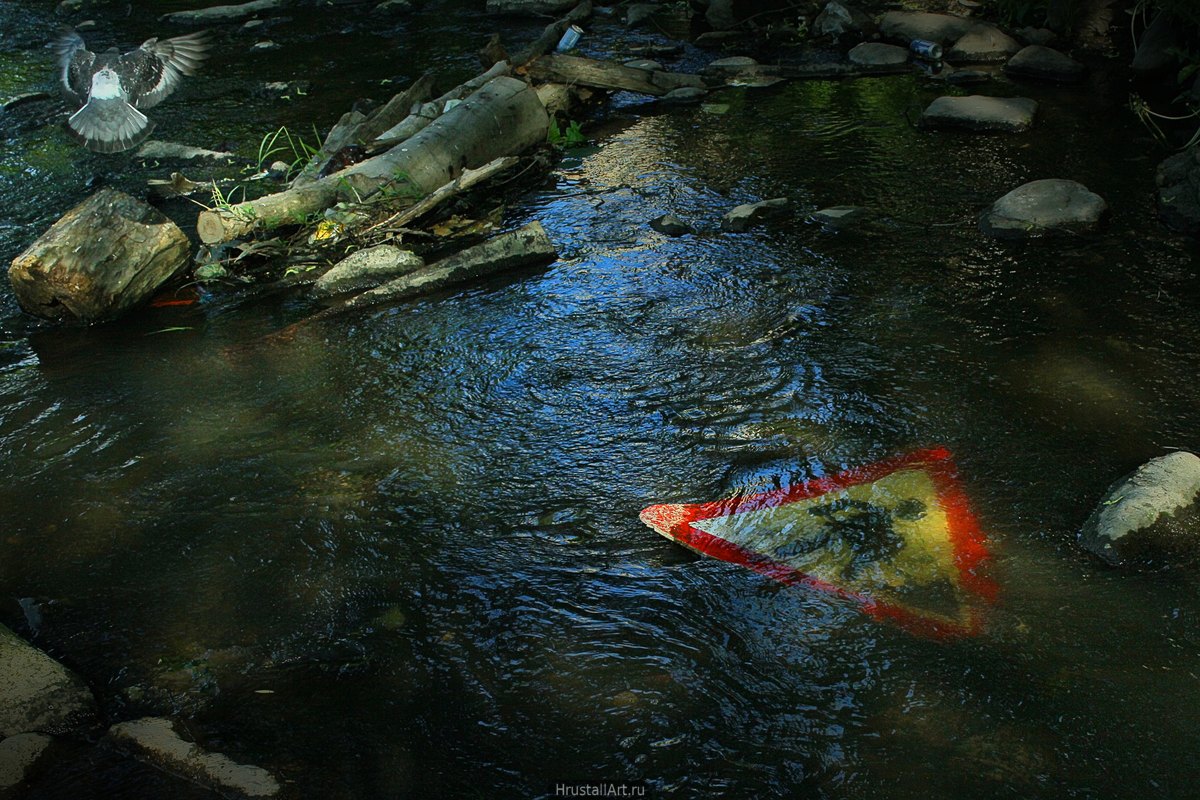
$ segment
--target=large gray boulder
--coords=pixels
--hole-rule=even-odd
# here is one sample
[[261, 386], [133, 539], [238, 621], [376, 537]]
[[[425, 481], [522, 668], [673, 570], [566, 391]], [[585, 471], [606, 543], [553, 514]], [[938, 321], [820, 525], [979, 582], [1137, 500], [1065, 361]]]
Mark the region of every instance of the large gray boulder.
[[424, 259], [411, 252], [389, 244], [383, 244], [355, 252], [338, 263], [317, 280], [312, 291], [315, 297], [327, 298], [342, 294], [370, 289], [424, 266]]
[[37, 732], [55, 734], [74, 732], [89, 725], [95, 720], [95, 703], [91, 692], [81, 679], [44, 653], [30, 645], [4, 626], [0, 626], [0, 734], [6, 737], [27, 732]]
[[1037, 45], [1029, 45], [1015, 54], [1004, 66], [1005, 73], [1014, 77], [1051, 81], [1062, 83], [1072, 83], [1080, 81], [1085, 73], [1085, 67], [1070, 57], [1049, 47]]
[[1192, 236], [1200, 236], [1200, 145], [1167, 158], [1159, 165], [1156, 176], [1159, 214], [1164, 223], [1173, 230]]
[[197, 744], [183, 740], [175, 730], [171, 720], [163, 718], [145, 718], [118, 724], [110, 728], [103, 741], [105, 745], [126, 752], [169, 773], [175, 774], [227, 796], [256, 798], [277, 796], [281, 787], [277, 780], [266, 770], [256, 766], [239, 764], [223, 754], [206, 751]]
[[1036, 101], [1026, 98], [1006, 98], [973, 95], [962, 97], [943, 96], [934, 100], [923, 113], [919, 123], [924, 128], [958, 128], [975, 131], [1022, 132], [1031, 128], [1037, 109]]
[[1200, 505], [1196, 502], [1200, 491], [1200, 458], [1190, 452], [1180, 451], [1153, 459], [1111, 486], [1105, 498], [1085, 523], [1080, 534], [1081, 545], [1112, 565], [1147, 566], [1175, 565], [1194, 562], [1200, 555]]
[[920, 39], [936, 42], [945, 46], [956, 41], [974, 27], [977, 23], [967, 19], [950, 15], [921, 12], [892, 11], [884, 14], [880, 21], [880, 29], [884, 38], [908, 43], [914, 39]]
[[979, 24], [957, 39], [945, 56], [947, 60], [953, 63], [1002, 63], [1018, 52], [1022, 48], [1017, 41], [994, 26]]
[[981, 217], [980, 226], [984, 233], [997, 238], [1021, 239], [1032, 238], [1060, 232], [1083, 233], [1094, 230], [1107, 211], [1107, 203], [1078, 182], [1060, 179], [1043, 179], [1024, 184], [998, 199]]

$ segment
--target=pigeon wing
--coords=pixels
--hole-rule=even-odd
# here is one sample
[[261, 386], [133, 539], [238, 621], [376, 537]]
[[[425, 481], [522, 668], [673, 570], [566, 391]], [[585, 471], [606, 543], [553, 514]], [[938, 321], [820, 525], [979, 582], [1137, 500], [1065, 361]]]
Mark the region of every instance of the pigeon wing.
[[60, 80], [63, 91], [70, 98], [81, 105], [87, 101], [91, 85], [92, 70], [96, 56], [87, 49], [83, 40], [73, 29], [65, 29], [59, 37], [49, 45], [57, 53], [60, 70]]
[[126, 88], [129, 93], [132, 104], [139, 108], [149, 108], [159, 103], [174, 91], [183, 77], [193, 75], [208, 55], [207, 32], [202, 31], [165, 40], [151, 39], [142, 44], [140, 48], [121, 57], [122, 66], [127, 66], [131, 77]]

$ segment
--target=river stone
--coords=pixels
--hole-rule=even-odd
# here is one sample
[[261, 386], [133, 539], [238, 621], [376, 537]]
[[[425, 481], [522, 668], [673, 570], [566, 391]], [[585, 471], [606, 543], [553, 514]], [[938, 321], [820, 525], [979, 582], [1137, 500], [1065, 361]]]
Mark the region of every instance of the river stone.
[[734, 56], [714, 60], [704, 67], [702, 72], [711, 75], [734, 75], [745, 72], [751, 72], [758, 66], [758, 62], [753, 58], [742, 56]]
[[656, 218], [649, 223], [652, 229], [660, 233], [675, 237], [695, 233], [694, 229], [673, 214], [667, 213]]
[[1105, 498], [1085, 523], [1080, 534], [1081, 545], [1112, 565], [1159, 566], [1194, 562], [1200, 554], [1200, 504], [1196, 501], [1200, 490], [1200, 457], [1184, 450], [1152, 459], [1111, 486]]
[[972, 95], [964, 97], [943, 96], [936, 99], [925, 110], [920, 121], [921, 127], [948, 128], [960, 128], [977, 131], [1023, 132], [1031, 127], [1037, 108], [1036, 101], [1026, 98], [1006, 98]]
[[738, 18], [734, 10], [734, 0], [709, 0], [705, 14], [705, 20], [715, 32], [729, 31], [738, 25]]
[[635, 3], [630, 5], [626, 9], [626, 16], [625, 21], [627, 26], [632, 27], [639, 25], [647, 21], [661, 9], [661, 5], [657, 3]]
[[95, 717], [94, 697], [82, 680], [49, 656], [24, 641], [4, 626], [0, 626], [0, 735], [9, 736], [27, 732], [38, 732], [54, 734], [73, 732], [92, 723]]
[[680, 87], [669, 92], [659, 99], [660, 103], [671, 105], [691, 105], [698, 104], [707, 96], [708, 92], [704, 89], [693, 87]]
[[256, 766], [239, 764], [223, 754], [208, 752], [196, 744], [183, 740], [174, 729], [172, 721], [164, 718], [144, 718], [115, 725], [108, 730], [103, 741], [118, 750], [129, 751], [136, 757], [161, 769], [222, 793], [233, 793], [246, 797], [273, 797], [280, 791], [280, 785], [268, 771]]
[[724, 215], [721, 224], [722, 230], [733, 232], [744, 232], [752, 226], [780, 213], [788, 204], [788, 200], [784, 198], [775, 198], [755, 203], [739, 205]]
[[886, 66], [904, 64], [909, 60], [909, 51], [905, 48], [894, 45], [879, 43], [860, 43], [850, 50], [847, 56], [850, 62], [862, 66]]
[[884, 14], [880, 21], [880, 29], [884, 38], [901, 41], [906, 44], [915, 39], [921, 39], [947, 45], [959, 39], [977, 24], [970, 20], [950, 15], [921, 12], [893, 11]]
[[953, 46], [946, 54], [946, 59], [955, 63], [1002, 63], [1019, 51], [1021, 47], [1017, 41], [993, 26], [980, 24], [970, 30], [956, 41]]
[[1053, 31], [1047, 28], [1025, 27], [1014, 31], [1017, 40], [1027, 45], [1037, 45], [1049, 47], [1053, 45], [1058, 39], [1058, 35]]
[[4, 739], [0, 744], [0, 791], [16, 785], [23, 781], [29, 771], [53, 741], [51, 737], [36, 733], [22, 733]]
[[1158, 167], [1156, 177], [1158, 188], [1158, 205], [1160, 217], [1169, 228], [1188, 235], [1200, 236], [1200, 145], [1165, 159]]
[[856, 7], [835, 0], [831, 0], [813, 22], [811, 29], [812, 35], [818, 37], [829, 37], [840, 40], [851, 38], [866, 38], [873, 35], [878, 31], [878, 27], [870, 16]]
[[1176, 65], [1176, 53], [1182, 49], [1181, 32], [1183, 28], [1174, 17], [1164, 12], [1160, 11], [1141, 35], [1130, 67], [1136, 76], [1146, 78], [1165, 73]]
[[1085, 69], [1083, 65], [1066, 55], [1049, 47], [1037, 45], [1029, 45], [1018, 52], [1008, 61], [1004, 68], [1006, 74], [1015, 77], [1029, 78], [1067, 83], [1077, 82], [1083, 78]]
[[810, 217], [813, 222], [820, 224], [823, 231], [831, 233], [854, 227], [862, 223], [870, 221], [874, 216], [872, 211], [864, 207], [844, 205], [825, 208], [814, 212]]
[[376, 15], [385, 16], [400, 14], [408, 12], [412, 10], [413, 6], [412, 0], [385, 0], [385, 2], [380, 3], [373, 8], [371, 13]]
[[980, 226], [985, 234], [999, 238], [1030, 238], [1056, 232], [1084, 233], [1095, 229], [1107, 210], [1107, 202], [1078, 182], [1060, 179], [1043, 179], [1024, 184], [998, 199], [981, 217]]
[[311, 290], [317, 298], [327, 298], [342, 294], [373, 288], [387, 281], [424, 266], [423, 259], [413, 253], [390, 244], [383, 244], [355, 252], [341, 261], [319, 278]]

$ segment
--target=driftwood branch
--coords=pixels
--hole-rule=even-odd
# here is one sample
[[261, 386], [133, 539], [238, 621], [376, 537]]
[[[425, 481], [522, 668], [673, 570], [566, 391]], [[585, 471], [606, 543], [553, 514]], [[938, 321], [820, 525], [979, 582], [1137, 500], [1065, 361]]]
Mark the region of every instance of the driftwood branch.
[[555, 48], [566, 30], [572, 25], [580, 23], [591, 17], [593, 10], [593, 0], [583, 0], [564, 17], [548, 25], [540, 36], [509, 60], [514, 67], [520, 67]]
[[383, 106], [369, 116], [353, 111], [344, 115], [328, 134], [318, 153], [313, 156], [293, 182], [293, 186], [304, 186], [318, 179], [334, 157], [347, 146], [357, 144], [367, 144], [409, 115], [415, 105], [425, 102], [430, 96], [434, 79], [432, 74], [425, 74], [407, 89], [395, 95]]
[[419, 132], [416, 136], [380, 155], [308, 184], [258, 199], [202, 212], [197, 221], [197, 232], [203, 243], [212, 244], [241, 238], [255, 231], [300, 223], [340, 201], [359, 202], [383, 192], [413, 200], [422, 198], [460, 175], [463, 169], [479, 167], [501, 156], [516, 154], [545, 140], [548, 123], [547, 113], [535, 91], [523, 82], [504, 76], [495, 78]]
[[674, 89], [685, 87], [706, 88], [703, 79], [695, 75], [637, 68], [583, 57], [550, 54], [539, 57], [527, 66], [529, 76], [535, 80], [572, 85], [581, 85], [610, 90], [622, 90], [655, 96], [662, 96]]
[[402, 227], [407, 225], [424, 215], [455, 195], [459, 194], [484, 181], [513, 167], [520, 160], [514, 156], [506, 156], [494, 160], [479, 168], [464, 170], [461, 175], [428, 195], [415, 205], [384, 220], [366, 229], [365, 233], [387, 226]]
[[447, 111], [447, 105], [454, 101], [461, 100], [496, 77], [508, 75], [510, 70], [508, 64], [501, 62], [496, 64], [480, 75], [458, 86], [432, 101], [425, 103], [410, 113], [399, 122], [374, 136], [372, 146], [378, 149], [394, 146], [415, 135]]
[[251, 2], [235, 5], [222, 5], [194, 10], [173, 12], [161, 16], [160, 21], [175, 24], [188, 24], [201, 25], [240, 22], [260, 14], [277, 12], [298, 4], [296, 0], [252, 0]]

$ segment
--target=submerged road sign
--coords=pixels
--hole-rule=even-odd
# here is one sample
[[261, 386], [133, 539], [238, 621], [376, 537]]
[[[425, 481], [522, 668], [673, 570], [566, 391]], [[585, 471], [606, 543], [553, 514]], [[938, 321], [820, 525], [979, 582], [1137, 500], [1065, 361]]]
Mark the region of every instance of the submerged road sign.
[[893, 621], [914, 632], [940, 637], [977, 634], [982, 626], [981, 607], [994, 601], [997, 587], [978, 571], [988, 556], [985, 542], [956, 477], [950, 452], [937, 447], [770, 492], [698, 504], [664, 504], [642, 510], [641, 520], [661, 534], [700, 553], [747, 567], [786, 584], [805, 586], [855, 602], [871, 617]]

